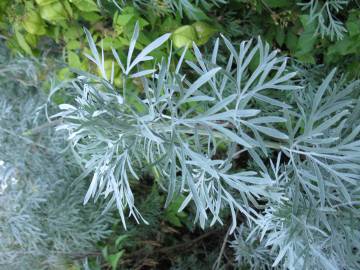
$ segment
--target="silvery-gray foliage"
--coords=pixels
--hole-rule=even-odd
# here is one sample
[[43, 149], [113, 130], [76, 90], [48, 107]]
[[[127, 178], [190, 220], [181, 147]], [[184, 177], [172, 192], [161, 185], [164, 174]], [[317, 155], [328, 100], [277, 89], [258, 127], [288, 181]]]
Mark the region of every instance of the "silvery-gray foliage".
[[330, 37], [331, 40], [335, 39], [339, 40], [342, 39], [347, 31], [342, 21], [338, 17], [337, 19], [337, 14], [342, 10], [349, 4], [351, 0], [328, 0], [324, 1], [314, 0], [307, 0], [304, 2], [299, 2], [299, 4], [303, 10], [308, 10], [310, 22], [316, 22], [316, 32], [323, 37], [325, 36]]
[[[360, 265], [359, 254], [360, 233], [359, 229], [360, 221], [359, 201], [360, 197], [359, 182], [360, 169], [359, 110], [359, 90], [360, 82], [356, 81], [344, 85], [343, 80], [336, 83], [332, 82], [336, 71], [332, 71], [323, 81], [320, 85], [307, 84], [303, 91], [294, 92], [294, 109], [286, 112], [287, 126], [289, 137], [288, 145], [282, 145], [281, 150], [288, 160], [280, 169], [284, 176], [279, 183], [284, 188], [286, 200], [279, 203], [272, 203], [268, 205], [263, 215], [257, 221], [246, 241], [253, 244], [253, 239], [262, 239], [259, 248], [267, 247], [275, 259], [267, 267], [281, 266], [285, 269], [359, 269]], [[237, 253], [241, 253], [243, 246], [234, 241], [232, 244]]]
[[[156, 14], [162, 15], [171, 13], [175, 15], [179, 15], [182, 17], [186, 15], [189, 18], [193, 20], [202, 20], [206, 19], [206, 15], [203, 10], [211, 10], [212, 7], [227, 3], [227, 0], [164, 0], [160, 1], [156, 0], [134, 0], [130, 1], [124, 0], [107, 0], [111, 1], [121, 10], [122, 6], [130, 2], [136, 7], [140, 10], [147, 10], [152, 11]], [[101, 0], [97, 2], [101, 5]]]
[[[270, 266], [275, 258], [273, 254], [269, 252], [269, 248], [265, 246], [265, 243], [260, 241], [259, 235], [251, 235], [249, 228], [242, 224], [236, 230], [234, 234], [234, 240], [229, 244], [233, 249], [235, 253], [234, 255], [236, 263], [240, 266], [244, 267], [248, 267], [249, 269], [266, 270], [270, 269], [269, 265]], [[274, 269], [280, 269], [280, 267], [274, 267]]]
[[[63, 134], [55, 133], [54, 124], [47, 121], [45, 107], [47, 99], [41, 88], [40, 82], [35, 75], [39, 72], [38, 67], [39, 63], [25, 59], [9, 60], [4, 56], [7, 52], [1, 51], [2, 64], [0, 66], [0, 143], [1, 147], [0, 156], [0, 269], [46, 269], [57, 266], [65, 266], [69, 258], [82, 257], [95, 250], [94, 243], [110, 234], [108, 224], [114, 222], [108, 214], [101, 215], [102, 209], [98, 206], [83, 206], [82, 198], [78, 196], [86, 191], [86, 184], [81, 181], [75, 181], [81, 170], [75, 165], [71, 154], [63, 151], [66, 145]], [[50, 103], [48, 107], [49, 113], [54, 111]]]
[[[82, 72], [73, 84], [75, 98], [73, 103], [60, 105], [61, 112], [53, 116], [64, 121], [57, 129], [67, 131], [69, 140], [78, 161], [84, 169], [83, 176], [92, 175], [92, 180], [85, 196], [85, 203], [91, 198], [106, 197], [109, 206], [116, 204], [124, 226], [126, 228], [126, 212], [140, 222], [142, 218], [136, 207], [132, 186], [144, 170], [151, 172], [159, 185], [167, 194], [166, 206], [179, 193], [186, 195], [180, 211], [192, 203], [196, 210], [196, 219], [202, 227], [222, 222], [221, 213], [224, 208], [229, 209], [232, 216], [232, 232], [236, 227], [236, 213], [240, 212], [246, 219], [248, 228], [239, 229], [232, 244], [238, 261], [247, 264], [253, 269], [274, 267], [284, 269], [358, 269], [359, 235], [359, 192], [358, 183], [360, 154], [359, 129], [359, 82], [345, 83], [340, 79], [334, 84], [335, 69], [319, 84], [315, 78], [297, 76], [288, 68], [286, 58], [279, 56], [260, 40], [243, 42], [237, 47], [224, 37], [215, 41], [212, 53], [205, 57], [194, 43], [193, 50], [196, 61], [185, 61], [186, 47], [177, 63], [171, 56], [146, 69], [152, 62], [151, 52], [166, 42], [170, 35], [163, 35], [134, 56], [139, 27], [136, 26], [126, 57], [113, 50], [114, 61], [121, 69], [122, 88], [118, 89], [113, 84], [113, 74], [108, 77], [105, 71], [103, 51], [99, 52], [89, 32], [85, 29], [91, 50], [89, 58], [101, 72], [101, 77]], [[234, 160], [243, 158], [245, 151], [250, 158], [251, 167], [239, 168], [234, 165]], [[219, 61], [220, 42], [224, 44], [228, 61]], [[139, 96], [134, 93], [134, 80], [144, 93]]]
[[[82, 73], [74, 84], [77, 95], [74, 104], [60, 104], [61, 112], [54, 116], [65, 120], [57, 129], [68, 131], [71, 144], [85, 170], [84, 175], [94, 175], [85, 198], [85, 203], [91, 198], [97, 199], [101, 196], [109, 199], [109, 206], [115, 202], [124, 225], [126, 211], [138, 221], [142, 218], [136, 207], [130, 183], [137, 180], [144, 169], [151, 170], [160, 185], [168, 194], [166, 205], [179, 193], [185, 194], [186, 198], [179, 211], [193, 201], [196, 207], [196, 218], [203, 228], [206, 224], [222, 223], [219, 212], [227, 206], [232, 212], [234, 230], [236, 223], [236, 210], [253, 220], [258, 216], [256, 209], [259, 200], [281, 201], [282, 193], [277, 187], [277, 175], [268, 171], [259, 155], [269, 155], [269, 144], [288, 140], [288, 136], [276, 128], [287, 120], [279, 113], [290, 106], [266, 95], [270, 92], [283, 92], [300, 89], [290, 81], [296, 74], [287, 70], [287, 59], [278, 55], [260, 40], [243, 42], [236, 48], [225, 37], [221, 38], [228, 52], [228, 61], [224, 66], [216, 61], [221, 40], [216, 40], [211, 57], [206, 60], [194, 43], [193, 50], [197, 62], [184, 61], [185, 49], [179, 61], [174, 65], [172, 58], [164, 59], [152, 69], [142, 69], [141, 63], [152, 59], [149, 53], [167, 41], [169, 34], [162, 36], [143, 49], [137, 56], [133, 56], [139, 29], [136, 25], [125, 63], [113, 49], [114, 59], [121, 69], [122, 89], [115, 89], [112, 83], [113, 76], [107, 77], [104, 66], [104, 53], [99, 53], [89, 32], [85, 29], [92, 54], [88, 56], [102, 72], [102, 78]], [[258, 171], [234, 170], [232, 161], [246, 151], [258, 165]], [[143, 98], [133, 97], [128, 89], [133, 78], [140, 80], [144, 93]], [[265, 104], [269, 108], [265, 111], [252, 105], [258, 102]], [[254, 63], [256, 54], [259, 61], [254, 69], [250, 69], [250, 63]], [[192, 69], [191, 74], [185, 75], [185, 66]]]

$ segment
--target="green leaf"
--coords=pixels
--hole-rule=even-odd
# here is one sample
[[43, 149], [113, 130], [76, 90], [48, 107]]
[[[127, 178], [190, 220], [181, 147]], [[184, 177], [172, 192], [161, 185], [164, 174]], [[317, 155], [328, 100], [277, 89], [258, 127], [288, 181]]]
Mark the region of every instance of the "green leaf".
[[75, 50], [80, 48], [81, 44], [78, 40], [73, 40], [69, 41], [66, 45], [67, 49], [71, 50]]
[[40, 16], [45, 20], [55, 24], [55, 23], [60, 21], [64, 21], [69, 18], [68, 17], [68, 16], [72, 16], [72, 12], [71, 8], [68, 3], [69, 2], [64, 2], [63, 4], [59, 2], [58, 2], [53, 3], [48, 5], [44, 5], [40, 7]]
[[121, 47], [121, 43], [118, 39], [110, 37], [106, 37], [104, 38], [98, 42], [97, 41], [97, 46], [101, 47], [105, 50], [104, 51], [112, 50], [110, 49], [112, 48], [116, 49]]
[[166, 209], [165, 214], [165, 218], [168, 222], [177, 227], [181, 227], [182, 225], [181, 220], [187, 217], [187, 214], [184, 212], [180, 212], [178, 211], [185, 199], [185, 197], [181, 195], [180, 195], [173, 200]]
[[314, 52], [314, 48], [317, 40], [317, 35], [315, 35], [316, 26], [314, 21], [310, 21], [309, 17], [308, 15], [304, 15], [300, 17], [300, 18], [304, 27], [304, 31], [300, 36], [297, 41], [295, 56], [301, 60], [305, 62], [315, 63], [315, 61], [313, 57]]
[[190, 19], [199, 21], [200, 20], [207, 20], [209, 19], [207, 15], [198, 7], [196, 6], [188, 0], [181, 0], [180, 3], [181, 6], [182, 4], [182, 9], [184, 9], [186, 16]]
[[69, 66], [74, 68], [81, 69], [82, 69], [82, 65], [79, 57], [78, 54], [72, 51], [68, 51], [68, 58], [67, 58]]
[[357, 48], [360, 48], [360, 46], [358, 45], [360, 41], [360, 38], [358, 39], [355, 38], [353, 39], [346, 35], [343, 39], [336, 42], [336, 43], [331, 46], [329, 46], [327, 54], [329, 55], [333, 54], [335, 55], [339, 55], [343, 56], [356, 53], [357, 52]]
[[58, 2], [60, 0], [35, 0], [36, 3], [40, 6], [44, 6], [54, 3]]
[[32, 50], [31, 48], [26, 41], [24, 37], [19, 31], [15, 31], [15, 35], [19, 45], [27, 54], [32, 55]]
[[103, 17], [96, 12], [81, 12], [81, 14], [80, 14], [82, 18], [83, 18], [87, 21], [93, 23], [95, 23], [101, 20]]
[[195, 42], [199, 45], [202, 45], [206, 43], [212, 35], [213, 36], [215, 32], [216, 34], [216, 30], [213, 26], [201, 21], [198, 21], [191, 25], [194, 27], [194, 28], [197, 35], [197, 42]]
[[29, 33], [35, 35], [43, 35], [46, 33], [45, 24], [44, 22], [38, 13], [34, 10], [28, 10], [25, 15], [22, 23], [25, 30]]
[[178, 48], [179, 48], [191, 45], [192, 43], [197, 41], [197, 35], [194, 27], [189, 25], [185, 25], [175, 30], [172, 35], [172, 39], [175, 47]]
[[31, 48], [35, 48], [37, 46], [37, 42], [38, 40], [37, 36], [29, 33], [26, 33], [25, 35], [25, 39], [27, 43], [28, 43]]
[[72, 3], [81, 11], [87, 12], [98, 11], [99, 11], [99, 9], [96, 3], [92, 0], [68, 0]]
[[128, 24], [131, 20], [132, 19], [135, 17], [135, 14], [129, 14], [119, 15], [115, 14], [114, 16], [113, 23], [115, 25], [124, 26]]
[[116, 270], [117, 268], [118, 263], [121, 258], [123, 255], [125, 251], [123, 250], [120, 251], [114, 254], [108, 256], [107, 259], [107, 260], [110, 264], [113, 270]]

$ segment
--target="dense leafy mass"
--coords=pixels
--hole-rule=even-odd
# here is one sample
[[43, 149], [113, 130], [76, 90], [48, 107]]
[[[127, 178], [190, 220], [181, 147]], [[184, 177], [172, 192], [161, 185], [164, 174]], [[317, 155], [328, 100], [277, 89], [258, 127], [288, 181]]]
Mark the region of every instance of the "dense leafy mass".
[[0, 146], [0, 268], [33, 269], [347, 269], [360, 269], [360, 191], [358, 183], [360, 172], [360, 101], [359, 60], [360, 15], [357, 1], [347, 0], [322, 1], [248, 0], [155, 0], [147, 1], [39, 0], [23, 1], [17, 0], [0, 2], [0, 40], [7, 46], [0, 46]]
[[56, 134], [52, 127], [54, 123], [47, 122], [45, 115], [53, 110], [52, 106], [47, 106], [46, 96], [37, 89], [39, 82], [36, 75], [38, 63], [34, 63], [28, 60], [21, 60], [17, 62], [9, 62], [3, 57], [3, 63], [0, 67], [2, 73], [0, 77], [1, 82], [0, 103], [1, 118], [0, 123], [1, 162], [0, 171], [1, 178], [0, 213], [1, 224], [0, 229], [1, 238], [0, 267], [4, 269], [14, 268], [19, 269], [36, 269], [54, 267], [65, 267], [69, 255], [76, 257], [96, 250], [95, 246], [96, 242], [108, 236], [111, 232], [110, 225], [113, 220], [110, 213], [102, 214], [101, 205], [83, 207], [82, 200], [78, 195], [86, 191], [86, 182], [74, 181], [81, 171], [79, 167], [73, 164], [71, 154], [63, 152], [66, 146], [64, 135]]

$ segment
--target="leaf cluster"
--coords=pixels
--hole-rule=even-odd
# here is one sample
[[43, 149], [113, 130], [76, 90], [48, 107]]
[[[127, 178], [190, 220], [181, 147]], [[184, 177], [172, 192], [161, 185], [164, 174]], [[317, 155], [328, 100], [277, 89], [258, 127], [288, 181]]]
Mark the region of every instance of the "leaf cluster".
[[7, 50], [2, 50], [1, 55], [3, 61], [0, 67], [0, 79], [1, 83], [0, 100], [0, 143], [1, 147], [0, 162], [0, 267], [6, 269], [13, 267], [17, 269], [48, 269], [52, 267], [65, 267], [70, 264], [74, 258], [87, 256], [96, 250], [95, 246], [96, 242], [108, 236], [110, 232], [109, 226], [114, 220], [109, 213], [102, 214], [102, 205], [83, 207], [81, 196], [86, 190], [86, 183], [75, 181], [81, 170], [78, 166], [74, 165], [71, 153], [64, 151], [66, 144], [63, 134], [55, 133], [53, 126], [57, 123], [47, 122], [47, 113], [52, 113], [53, 106], [47, 103], [47, 99], [40, 87], [40, 83], [34, 75], [38, 73], [37, 64], [30, 60], [22, 59], [12, 61], [7, 58]]

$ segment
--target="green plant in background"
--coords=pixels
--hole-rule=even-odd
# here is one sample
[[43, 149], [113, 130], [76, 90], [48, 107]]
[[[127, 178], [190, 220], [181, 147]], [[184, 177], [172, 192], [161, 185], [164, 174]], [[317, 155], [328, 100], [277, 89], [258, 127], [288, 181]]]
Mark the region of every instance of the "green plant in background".
[[359, 10], [351, 10], [348, 18], [345, 24], [347, 31], [342, 40], [337, 41], [335, 44], [330, 45], [327, 51], [326, 56], [327, 54], [326, 61], [327, 63], [348, 62], [346, 71], [353, 77], [359, 77], [359, 70], [358, 66], [360, 51], [359, 40], [360, 42], [360, 33], [359, 29], [360, 23], [360, 14]]
[[[262, 34], [268, 42], [275, 44], [302, 61], [313, 64], [323, 60], [327, 63], [335, 64], [345, 51], [349, 57], [349, 64], [343, 65], [352, 76], [357, 76], [356, 61], [356, 46], [358, 42], [349, 36], [348, 21], [352, 21], [358, 5], [356, 1], [314, 1], [252, 0], [208, 1], [173, 0], [155, 1], [96, 1], [92, 0], [80, 1], [46, 1], [36, 0], [26, 1], [24, 5], [21, 0], [2, 2], [1, 17], [0, 30], [7, 38], [8, 46], [18, 51], [36, 55], [45, 49], [44, 42], [38, 42], [45, 37], [49, 37], [59, 45], [57, 53], [61, 52], [69, 66], [87, 71], [88, 64], [87, 59], [82, 56], [86, 49], [83, 39], [82, 26], [86, 25], [90, 29], [99, 45], [103, 42], [105, 52], [109, 52], [111, 46], [117, 49], [128, 46], [135, 21], [139, 21], [141, 27], [149, 31], [143, 31], [137, 46], [144, 46], [155, 38], [154, 31], [162, 33], [175, 32], [174, 42], [179, 47], [195, 41], [199, 46], [205, 44], [214, 33], [222, 28], [234, 39], [247, 39], [255, 34]], [[71, 76], [70, 71], [66, 68], [59, 73], [61, 78]], [[166, 50], [158, 55], [159, 59], [165, 55]]]
[[117, 237], [114, 243], [115, 251], [115, 253], [109, 255], [108, 246], [105, 246], [102, 251], [102, 255], [107, 262], [111, 265], [112, 269], [117, 269], [118, 264], [120, 259], [121, 259], [124, 254], [125, 250], [123, 249], [122, 248], [123, 243], [127, 238], [128, 237], [126, 234]]
[[[62, 54], [68, 65], [72, 68], [87, 70], [90, 62], [82, 55], [87, 52], [83, 42], [83, 33], [82, 28], [84, 24], [90, 27], [90, 31], [96, 33], [94, 37], [98, 46], [102, 47], [106, 53], [111, 52], [111, 48], [119, 49], [129, 46], [135, 22], [138, 21], [141, 29], [153, 29], [160, 26], [160, 32], [174, 31], [181, 26], [181, 17], [167, 17], [163, 25], [163, 19], [156, 19], [156, 17], [146, 16], [140, 12], [145, 4], [137, 2], [119, 6], [112, 2], [106, 6], [108, 10], [104, 11], [105, 3], [98, 2], [93, 0], [73, 0], [63, 1], [57, 0], [51, 1], [33, 0], [25, 2], [19, 0], [15, 1], [4, 1], [3, 8], [1, 12], [1, 21], [0, 30], [6, 38], [8, 47], [29, 55], [37, 55], [45, 49], [55, 54]], [[217, 31], [204, 21], [199, 21], [192, 25], [196, 33], [190, 40], [202, 45]], [[164, 4], [172, 10], [176, 7], [178, 9], [190, 10], [196, 13], [193, 9], [201, 11], [187, 1], [179, 3], [171, 2]], [[149, 32], [142, 31], [137, 44], [138, 48], [143, 48], [155, 37]], [[67, 66], [58, 73], [60, 79], [68, 78], [72, 74]], [[192, 15], [191, 19], [202, 20], [209, 20], [203, 12], [203, 16]], [[44, 37], [51, 38], [49, 45], [45, 45], [41, 42]], [[168, 51], [157, 51], [159, 58], [164, 57]], [[61, 46], [56, 46], [59, 51], [49, 48], [54, 42]], [[107, 72], [111, 73], [111, 63], [107, 61]], [[185, 43], [176, 41], [180, 48]], [[181, 34], [176, 34], [174, 39], [178, 40]], [[161, 9], [161, 6], [150, 6], [156, 9]], [[209, 4], [205, 4], [206, 8], [210, 8]], [[111, 20], [111, 24], [103, 22]], [[100, 31], [100, 35], [96, 34]]]
[[[217, 14], [219, 24], [224, 26], [221, 32], [225, 32], [235, 40], [241, 40], [250, 38], [256, 35], [260, 35], [264, 37], [266, 41], [281, 49], [285, 53], [299, 60], [304, 63], [313, 64], [321, 64], [325, 63], [332, 66], [338, 66], [351, 76], [357, 78], [358, 76], [357, 62], [358, 62], [357, 42], [349, 34], [354, 23], [358, 22], [359, 18], [354, 16], [359, 8], [359, 3], [356, 1], [297, 1], [265, 0], [260, 1], [246, 0], [235, 0], [224, 6]], [[338, 60], [344, 56], [346, 60], [343, 62]]]

